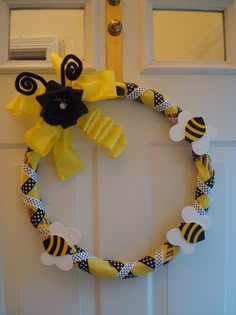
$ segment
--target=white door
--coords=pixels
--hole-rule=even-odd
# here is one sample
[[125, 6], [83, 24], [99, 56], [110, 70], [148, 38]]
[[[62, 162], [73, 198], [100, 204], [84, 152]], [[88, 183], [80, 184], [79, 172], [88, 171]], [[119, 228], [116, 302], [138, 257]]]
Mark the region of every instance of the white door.
[[[96, 277], [76, 268], [69, 271], [61, 271], [55, 266], [46, 266], [41, 263], [40, 257], [44, 250], [39, 235], [30, 224], [25, 206], [20, 198], [20, 167], [26, 148], [21, 139], [24, 132], [33, 125], [32, 118], [12, 117], [4, 109], [15, 94], [14, 79], [19, 70], [14, 70], [14, 65], [3, 67], [0, 77], [1, 122], [0, 127], [1, 170], [0, 271], [0, 315], [70, 314], [93, 315], [143, 314], [174, 315], [232, 315], [236, 313], [235, 296], [236, 275], [234, 268], [236, 258], [234, 248], [235, 231], [234, 188], [236, 151], [235, 146], [234, 102], [235, 98], [236, 72], [233, 68], [222, 67], [200, 73], [198, 66], [190, 71], [182, 67], [182, 74], [168, 66], [160, 73], [155, 72], [155, 65], [148, 65], [149, 43], [142, 22], [146, 25], [152, 1], [133, 1], [123, 0], [123, 19], [124, 81], [136, 83], [157, 91], [167, 96], [182, 109], [189, 110], [193, 115], [206, 117], [208, 123], [217, 127], [218, 135], [210, 150], [213, 157], [216, 174], [216, 185], [209, 213], [212, 222], [206, 233], [206, 240], [198, 245], [191, 255], [180, 253], [177, 258], [159, 270], [137, 278], [122, 280]], [[106, 151], [85, 138], [77, 127], [73, 128], [73, 147], [84, 162], [84, 171], [65, 182], [58, 181], [51, 155], [40, 162], [39, 175], [41, 196], [50, 220], [61, 222], [67, 227], [79, 228], [82, 234], [81, 247], [99, 257], [115, 260], [135, 261], [156, 249], [166, 240], [166, 232], [179, 224], [183, 207], [193, 204], [196, 175], [189, 145], [172, 143], [168, 135], [171, 124], [162, 115], [143, 105], [125, 100], [95, 102], [95, 106], [102, 108], [103, 112], [115, 119], [116, 123], [124, 126], [127, 146], [125, 152], [116, 159], [109, 159]], [[104, 2], [88, 1], [90, 5], [99, 2], [100, 18], [104, 18]], [[104, 61], [100, 56], [96, 65], [101, 69]], [[40, 74], [48, 78], [54, 77], [45, 73], [41, 70]], [[103, 40], [97, 44], [101, 54]]]

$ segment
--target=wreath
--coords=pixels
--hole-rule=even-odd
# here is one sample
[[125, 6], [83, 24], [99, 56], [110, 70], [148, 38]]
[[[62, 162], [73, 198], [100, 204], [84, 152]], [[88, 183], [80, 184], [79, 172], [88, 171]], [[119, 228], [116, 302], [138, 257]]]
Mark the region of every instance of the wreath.
[[[57, 75], [62, 79], [60, 83], [52, 80], [48, 82], [40, 76], [30, 72], [23, 72], [18, 75], [15, 82], [15, 86], [18, 94], [6, 108], [14, 115], [29, 113], [36, 115], [38, 119], [35, 125], [25, 133], [24, 140], [28, 146], [21, 169], [21, 190], [22, 198], [28, 209], [31, 222], [42, 238], [42, 242], [45, 250], [41, 257], [42, 262], [47, 265], [56, 264], [61, 270], [68, 270], [75, 266], [91, 274], [108, 278], [118, 278], [127, 279], [144, 275], [161, 268], [177, 256], [179, 252], [192, 253], [196, 244], [205, 239], [205, 230], [209, 224], [207, 215], [214, 185], [214, 170], [212, 164], [212, 159], [208, 152], [210, 142], [213, 132], [211, 127], [206, 127], [203, 117], [192, 117], [188, 111], [182, 110], [158, 92], [133, 83], [116, 83], [113, 71], [103, 71], [82, 73], [83, 65], [80, 59], [73, 55], [67, 55], [63, 60], [53, 52], [51, 56]], [[125, 137], [122, 126], [116, 124], [112, 118], [102, 114], [101, 109], [93, 106], [87, 107], [88, 103], [92, 101], [123, 98], [146, 105], [165, 116], [173, 125], [170, 130], [170, 138], [174, 141], [186, 140], [192, 147], [192, 157], [197, 170], [197, 182], [193, 204], [182, 209], [182, 220], [178, 226], [168, 231], [166, 237], [166, 241], [158, 248], [136, 261], [120, 261], [96, 257], [79, 246], [81, 235], [78, 229], [65, 227], [60, 223], [51, 221], [46, 212], [40, 195], [37, 177], [38, 168], [41, 158], [47, 155], [52, 151], [58, 176], [61, 180], [65, 180], [83, 169], [83, 164], [81, 160], [73, 150], [71, 139], [72, 126], [76, 124], [88, 138], [109, 151], [110, 157], [117, 158], [125, 150]], [[37, 81], [41, 82], [43, 87], [38, 88]]]

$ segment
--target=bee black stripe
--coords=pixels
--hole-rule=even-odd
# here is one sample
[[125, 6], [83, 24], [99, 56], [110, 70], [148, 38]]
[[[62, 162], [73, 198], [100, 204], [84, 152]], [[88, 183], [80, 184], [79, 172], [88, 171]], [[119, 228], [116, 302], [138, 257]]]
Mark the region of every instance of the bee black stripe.
[[187, 241], [189, 233], [191, 233], [191, 229], [192, 229], [195, 223], [191, 222], [193, 223], [190, 223], [186, 230], [184, 234], [184, 237]]
[[[197, 225], [192, 232], [189, 242], [192, 243], [194, 242], [194, 239], [196, 235], [199, 231], [200, 230], [203, 228], [199, 225]], [[202, 233], [200, 234], [198, 239], [200, 242], [201, 239], [199, 239], [200, 238]]]
[[[202, 135], [198, 135], [200, 134], [194, 132], [187, 127], [185, 129], [186, 133], [190, 134], [192, 136], [196, 139], [198, 139], [202, 137]], [[186, 137], [188, 141], [192, 141], [191, 142], [193, 141], [187, 137]]]
[[50, 250], [47, 252], [51, 255], [52, 255], [56, 252], [55, 251], [57, 244], [57, 237], [53, 235], [50, 240], [52, 242], [52, 246]]
[[49, 237], [43, 241], [44, 247], [46, 251], [48, 247], [50, 242], [50, 238]]
[[64, 248], [65, 242], [66, 241], [62, 238], [61, 238], [57, 240], [59, 241], [57, 242], [60, 242], [60, 247], [57, 253], [55, 254], [58, 256], [60, 256]]
[[[194, 124], [194, 123], [191, 119], [188, 123], [190, 127], [191, 127], [201, 132], [205, 132], [206, 129], [204, 125], [203, 126], [202, 128]], [[198, 123], [200, 123], [202, 122], [198, 122], [196, 118], [195, 118]]]

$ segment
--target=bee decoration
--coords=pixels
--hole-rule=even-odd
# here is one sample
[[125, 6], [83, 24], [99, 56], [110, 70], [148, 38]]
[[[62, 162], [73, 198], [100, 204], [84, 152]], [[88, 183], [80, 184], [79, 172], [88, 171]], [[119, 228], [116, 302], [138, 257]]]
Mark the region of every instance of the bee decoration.
[[195, 208], [191, 206], [186, 206], [188, 207], [183, 208], [182, 213], [183, 220], [180, 224], [178, 228], [173, 228], [167, 232], [167, 239], [170, 244], [180, 247], [185, 254], [189, 254], [193, 252], [195, 248], [195, 244], [205, 239], [205, 230], [209, 225], [209, 219], [207, 216], [201, 215], [197, 212]]
[[206, 131], [206, 128], [204, 120], [202, 117], [194, 117], [188, 121], [185, 127], [185, 140], [190, 143], [192, 143], [192, 142], [202, 138], [204, 135]]
[[58, 235], [50, 235], [50, 236], [46, 238], [43, 242], [44, 247], [46, 252], [51, 255], [54, 256], [63, 256], [67, 254], [73, 253], [73, 249], [75, 249], [69, 245], [66, 241], [65, 239]]
[[192, 117], [188, 111], [182, 111], [178, 116], [178, 123], [170, 129], [169, 135], [172, 140], [176, 142], [180, 141], [184, 139], [188, 142], [192, 144], [192, 149], [196, 154], [200, 155], [204, 154], [208, 152], [211, 139], [215, 137], [216, 132], [211, 126], [207, 127], [203, 118], [201, 117]]
[[73, 261], [71, 256], [77, 252], [75, 247], [79, 242], [81, 238], [81, 235], [79, 230], [72, 228], [65, 228], [61, 223], [55, 222], [50, 225], [49, 230], [51, 234], [43, 241], [44, 249], [45, 247], [45, 252], [41, 256], [41, 261], [46, 265], [51, 265], [55, 264], [62, 270], [67, 271], [73, 267]]

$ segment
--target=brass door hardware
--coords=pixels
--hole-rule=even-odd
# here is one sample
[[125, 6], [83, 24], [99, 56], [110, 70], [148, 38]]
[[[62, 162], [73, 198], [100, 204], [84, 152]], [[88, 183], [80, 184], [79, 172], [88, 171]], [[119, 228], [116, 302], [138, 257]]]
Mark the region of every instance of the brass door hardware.
[[120, 0], [107, 0], [110, 5], [115, 6], [119, 5], [120, 4]]
[[121, 34], [122, 30], [122, 24], [120, 20], [115, 19], [111, 21], [108, 25], [108, 30], [109, 34], [113, 36], [117, 36]]

